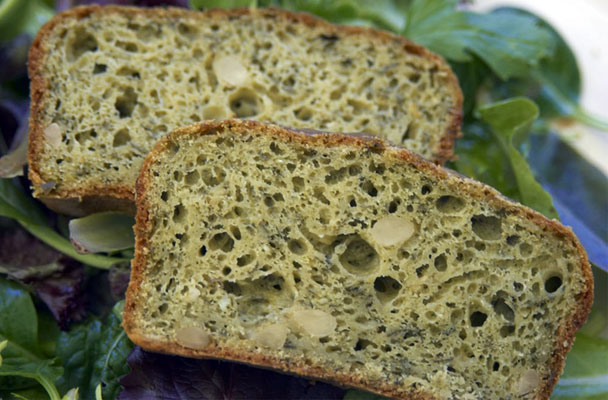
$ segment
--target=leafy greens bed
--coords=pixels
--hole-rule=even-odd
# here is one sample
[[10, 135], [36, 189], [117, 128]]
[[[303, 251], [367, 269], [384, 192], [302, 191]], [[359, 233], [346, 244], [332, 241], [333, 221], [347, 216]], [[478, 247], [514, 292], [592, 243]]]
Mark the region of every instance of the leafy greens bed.
[[[505, 8], [480, 15], [459, 7], [457, 0], [341, 0], [330, 2], [318, 0], [188, 0], [158, 1], [6, 0], [0, 4], [0, 162], [0, 398], [38, 399], [117, 398], [127, 399], [148, 398], [184, 399], [205, 398], [289, 398], [368, 399], [376, 396], [353, 390], [346, 391], [332, 386], [229, 363], [195, 360], [147, 353], [131, 344], [121, 327], [122, 300], [128, 281], [133, 242], [132, 218], [116, 213], [103, 213], [71, 221], [44, 208], [30, 197], [27, 180], [23, 177], [27, 130], [28, 84], [25, 67], [28, 47], [38, 27], [56, 12], [79, 4], [100, 3], [134, 4], [144, 6], [167, 5], [196, 8], [277, 6], [299, 11], [307, 11], [337, 23], [373, 26], [402, 34], [447, 58], [457, 74], [465, 97], [463, 137], [457, 144], [458, 159], [449, 167], [498, 188], [502, 193], [574, 228], [593, 261], [596, 288], [608, 288], [607, 204], [608, 180], [550, 130], [555, 119], [575, 120], [598, 129], [608, 130], [608, 123], [586, 113], [577, 103], [581, 88], [579, 71], [573, 53], [556, 31], [541, 19], [522, 10]], [[605, 290], [596, 290], [596, 300], [588, 324], [580, 331], [562, 377], [553, 394], [554, 399], [599, 399], [608, 397], [608, 298]]]

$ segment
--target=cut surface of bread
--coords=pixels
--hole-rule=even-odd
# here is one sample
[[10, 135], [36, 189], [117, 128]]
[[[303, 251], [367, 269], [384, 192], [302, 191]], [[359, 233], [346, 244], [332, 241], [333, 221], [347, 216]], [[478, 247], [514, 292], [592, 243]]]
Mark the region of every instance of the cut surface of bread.
[[454, 140], [459, 135], [462, 97], [455, 76], [443, 59], [404, 38], [377, 30], [332, 25], [312, 16], [273, 9], [192, 11], [177, 9], [146, 9], [91, 6], [72, 10], [58, 15], [41, 29], [31, 49], [29, 63], [32, 98], [29, 162], [35, 196], [45, 199], [86, 198], [102, 195], [133, 201], [135, 181], [145, 155], [161, 136], [180, 126], [203, 120], [219, 120], [232, 117], [268, 121], [284, 126], [346, 132], [363, 132], [382, 136], [439, 163], [451, 158]]
[[137, 184], [136, 251], [125, 305], [124, 326], [131, 340], [146, 349], [195, 357], [230, 359], [357, 387], [388, 396], [413, 399], [514, 399], [547, 398], [558, 378], [576, 330], [585, 322], [592, 300], [592, 276], [584, 250], [569, 229], [501, 196], [497, 191], [425, 161], [403, 149], [392, 148], [379, 139], [340, 135], [312, 134], [249, 121], [226, 120], [220, 123], [206, 122], [177, 130], [160, 141], [145, 161]]

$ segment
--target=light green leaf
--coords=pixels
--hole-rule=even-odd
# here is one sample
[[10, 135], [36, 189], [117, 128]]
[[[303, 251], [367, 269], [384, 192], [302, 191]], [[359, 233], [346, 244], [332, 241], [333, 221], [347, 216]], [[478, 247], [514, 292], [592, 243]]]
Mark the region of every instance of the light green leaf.
[[526, 138], [530, 126], [538, 115], [538, 108], [531, 100], [524, 98], [516, 98], [481, 107], [479, 111], [482, 120], [489, 125], [500, 148], [508, 160], [517, 184], [519, 198], [522, 203], [542, 213], [549, 218], [558, 218], [551, 197], [541, 186], [534, 177], [527, 162], [517, 149]]
[[69, 223], [70, 240], [78, 252], [83, 253], [114, 252], [134, 247], [135, 239], [133, 229], [135, 222], [133, 217], [119, 212], [103, 212], [90, 215], [82, 218], [72, 219]]
[[552, 398], [557, 400], [574, 399], [604, 399], [608, 398], [608, 340], [598, 338], [594, 338], [579, 334], [576, 338], [571, 352], [568, 354], [564, 372], [555, 389]]
[[0, 216], [8, 217], [15, 220], [28, 231], [45, 243], [68, 256], [77, 260], [85, 264], [104, 269], [108, 269], [115, 264], [128, 261], [128, 259], [91, 254], [84, 255], [77, 252], [69, 241], [47, 225], [46, 219], [31, 197], [29, 197], [9, 179], [0, 179]]

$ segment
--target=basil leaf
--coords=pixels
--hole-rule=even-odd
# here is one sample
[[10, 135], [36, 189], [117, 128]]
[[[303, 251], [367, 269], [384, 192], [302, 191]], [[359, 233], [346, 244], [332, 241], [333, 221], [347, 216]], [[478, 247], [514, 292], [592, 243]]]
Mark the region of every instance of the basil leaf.
[[104, 324], [96, 319], [74, 326], [70, 331], [61, 333], [57, 345], [57, 354], [63, 361], [65, 373], [58, 382], [58, 386], [64, 391], [74, 387], [79, 387], [82, 398], [87, 399], [94, 399], [96, 386], [101, 383], [103, 398], [116, 398], [120, 389], [118, 380], [130, 370], [126, 361], [133, 346], [121, 326], [123, 302], [118, 302]]
[[119, 212], [102, 212], [80, 218], [72, 219], [69, 223], [70, 240], [78, 252], [83, 253], [114, 252], [134, 247], [135, 238], [134, 237], [133, 226], [135, 223], [133, 217]]
[[[38, 341], [38, 321], [35, 308], [29, 293], [21, 286], [15, 283], [0, 278], [0, 342], [9, 341], [6, 347], [2, 352], [2, 363], [0, 367], [0, 386], [4, 390], [16, 390], [25, 389], [35, 386], [32, 379], [42, 385], [52, 399], [60, 399], [54, 383], [62, 374], [63, 370], [58, 364], [57, 359], [49, 359], [44, 356]], [[18, 378], [29, 378], [24, 380]]]
[[522, 76], [505, 83], [495, 82], [492, 89], [496, 94], [498, 98], [521, 96], [531, 97], [540, 107], [542, 118], [568, 117], [576, 119], [580, 122], [599, 129], [608, 130], [608, 121], [590, 114], [583, 109], [578, 103], [581, 90], [581, 82], [580, 71], [575, 56], [566, 42], [554, 28], [541, 18], [524, 10], [513, 8], [500, 8], [494, 12], [507, 18], [516, 17], [525, 17], [535, 21], [537, 25], [548, 32], [554, 45], [552, 54], [541, 59], [538, 67], [531, 70], [528, 76]]
[[72, 258], [89, 265], [100, 268], [107, 269], [116, 263], [128, 261], [129, 259], [109, 257], [94, 254], [82, 255], [75, 251], [70, 242], [48, 226], [44, 215], [34, 202], [32, 198], [28, 197], [24, 192], [8, 179], [0, 179], [0, 216], [8, 217], [17, 221], [27, 230], [45, 243]]
[[522, 144], [526, 137], [530, 126], [538, 115], [538, 108], [531, 100], [524, 98], [517, 98], [484, 106], [479, 111], [481, 119], [489, 125], [501, 150], [508, 160], [517, 185], [519, 198], [522, 203], [542, 213], [549, 218], [559, 218], [553, 205], [551, 197], [534, 178], [529, 166], [517, 149]]
[[506, 15], [496, 12], [483, 14], [461, 11], [456, 8], [458, 0], [414, 0], [409, 10], [407, 26], [403, 32], [405, 36], [429, 48], [450, 60], [458, 62], [470, 62], [472, 53], [486, 63], [498, 77], [504, 80], [515, 76], [526, 76], [532, 68], [538, 66], [540, 60], [551, 53], [553, 43], [548, 31], [538, 25], [537, 20], [529, 16], [516, 14]]

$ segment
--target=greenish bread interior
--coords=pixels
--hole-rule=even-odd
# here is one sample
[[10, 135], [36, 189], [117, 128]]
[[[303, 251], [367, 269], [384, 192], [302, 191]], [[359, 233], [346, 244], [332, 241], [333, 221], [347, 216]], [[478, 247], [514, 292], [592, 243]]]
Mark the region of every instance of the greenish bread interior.
[[394, 385], [400, 397], [419, 389], [441, 399], [513, 399], [545, 397], [540, 391], [547, 379], [554, 379], [551, 358], [559, 346], [569, 347], [568, 337], [558, 338], [580, 308], [581, 295], [589, 289], [576, 245], [542, 223], [524, 216], [519, 207], [502, 199], [482, 185], [400, 159], [398, 150], [308, 143], [297, 134], [290, 141], [283, 136], [225, 128], [213, 135], [181, 134], [150, 158], [140, 178], [138, 235], [137, 263], [143, 262], [135, 291], [130, 292], [127, 333], [164, 345], [170, 343], [191, 350], [228, 351], [245, 356], [255, 354], [326, 369], [330, 380], [334, 371], [343, 371], [361, 379], [370, 390], [383, 384]]
[[[48, 195], [87, 187], [122, 186], [133, 187], [144, 157], [161, 136], [180, 126], [207, 119], [244, 118], [273, 122], [284, 126], [342, 132], [365, 132], [385, 137], [431, 159], [442, 161], [451, 156], [451, 139], [447, 149], [440, 149], [440, 138], [457, 135], [459, 120], [460, 94], [455, 78], [444, 61], [413, 45], [407, 51], [405, 41], [396, 37], [366, 32], [350, 33], [316, 21], [311, 26], [288, 14], [265, 10], [241, 13], [217, 12], [213, 14], [161, 9], [149, 11], [115, 7], [94, 9], [88, 16], [62, 16], [40, 44], [44, 57], [38, 71], [48, 83], [43, 106], [36, 118], [44, 134], [34, 167], [41, 178], [35, 193]], [[38, 186], [43, 182], [53, 182], [43, 188]]]

